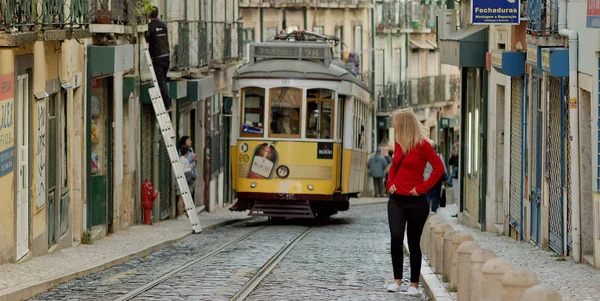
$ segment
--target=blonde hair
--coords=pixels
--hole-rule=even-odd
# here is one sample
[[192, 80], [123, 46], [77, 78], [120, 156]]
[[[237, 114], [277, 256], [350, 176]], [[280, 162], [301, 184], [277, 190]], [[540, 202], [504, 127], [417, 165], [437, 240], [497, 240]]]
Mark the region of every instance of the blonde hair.
[[409, 109], [402, 109], [393, 113], [393, 126], [395, 131], [396, 141], [401, 147], [403, 152], [407, 153], [423, 141], [425, 141], [431, 144], [432, 142], [427, 136], [426, 130], [422, 123], [418, 121], [417, 117], [413, 111]]

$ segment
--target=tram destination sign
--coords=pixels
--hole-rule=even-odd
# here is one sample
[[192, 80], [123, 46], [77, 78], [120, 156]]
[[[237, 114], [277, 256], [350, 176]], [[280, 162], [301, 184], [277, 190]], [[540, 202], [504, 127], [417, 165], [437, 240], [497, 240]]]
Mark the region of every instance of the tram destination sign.
[[254, 46], [254, 56], [257, 57], [287, 58], [294, 58], [321, 59], [325, 59], [326, 52], [326, 48], [322, 47], [295, 47], [273, 46], [264, 46]]
[[495, 24], [504, 25], [518, 25], [520, 22], [520, 0], [471, 0], [471, 9], [472, 23], [476, 25], [491, 25]]

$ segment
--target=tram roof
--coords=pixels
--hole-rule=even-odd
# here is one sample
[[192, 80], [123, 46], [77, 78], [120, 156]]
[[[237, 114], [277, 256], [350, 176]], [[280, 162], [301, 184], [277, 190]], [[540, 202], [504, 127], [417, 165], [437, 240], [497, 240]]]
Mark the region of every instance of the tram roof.
[[[272, 40], [260, 43], [251, 43], [249, 50], [250, 62], [236, 69], [233, 79], [267, 78], [280, 78], [314, 80], [332, 80], [345, 81], [353, 83], [365, 90], [370, 92], [368, 87], [361, 81], [339, 60], [333, 59], [333, 55], [331, 47], [328, 42], [318, 41], [305, 41]], [[304, 36], [305, 32], [295, 33]]]

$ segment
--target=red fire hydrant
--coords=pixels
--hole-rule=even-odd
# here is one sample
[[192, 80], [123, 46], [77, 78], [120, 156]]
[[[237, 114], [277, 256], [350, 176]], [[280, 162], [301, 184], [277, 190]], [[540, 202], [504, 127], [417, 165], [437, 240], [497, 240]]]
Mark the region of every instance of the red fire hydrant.
[[158, 191], [155, 191], [148, 179], [146, 179], [142, 185], [142, 196], [141, 205], [144, 211], [144, 224], [152, 224], [151, 219], [151, 213], [154, 203], [158, 195]]

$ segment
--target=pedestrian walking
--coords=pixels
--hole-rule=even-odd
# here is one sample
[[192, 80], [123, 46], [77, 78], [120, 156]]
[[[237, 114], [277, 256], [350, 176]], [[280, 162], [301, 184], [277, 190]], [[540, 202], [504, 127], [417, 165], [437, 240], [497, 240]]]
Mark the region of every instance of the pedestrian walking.
[[[433, 143], [432, 147], [444, 165], [444, 173], [440, 179], [426, 194], [429, 205], [431, 211], [435, 213], [439, 207], [441, 194], [442, 194], [442, 187], [445, 183], [447, 179], [447, 170], [444, 161], [443, 155], [440, 154], [437, 149], [437, 144]], [[432, 171], [432, 167], [430, 163], [427, 163], [425, 169], [423, 177], [426, 182], [430, 176]]]
[[387, 165], [385, 159], [381, 155], [381, 148], [378, 148], [375, 154], [371, 156], [368, 162], [368, 174], [373, 178], [375, 197], [383, 197], [385, 192], [384, 191], [384, 185], [383, 181], [384, 175], [384, 171]]
[[171, 110], [171, 102], [168, 91], [167, 82], [167, 75], [170, 64], [170, 51], [168, 37], [168, 30], [166, 24], [157, 17], [159, 12], [157, 7], [153, 5], [153, 9], [150, 15], [151, 22], [148, 25], [148, 31], [145, 35], [147, 41], [149, 45], [149, 50], [152, 61], [153, 68], [157, 79], [159, 88], [162, 96], [165, 108], [167, 111]]
[[[395, 281], [386, 289], [390, 292], [406, 291], [409, 295], [419, 295], [418, 286], [422, 257], [420, 246], [420, 239], [429, 211], [428, 203], [425, 194], [439, 181], [444, 171], [444, 166], [437, 154], [430, 145], [431, 141], [427, 138], [425, 128], [417, 119], [414, 113], [410, 110], [401, 110], [394, 113], [393, 119], [396, 136], [395, 154], [387, 181], [386, 188], [391, 194], [388, 204], [388, 219], [391, 236], [391, 254]], [[403, 244], [405, 229], [407, 230], [407, 236], [410, 255], [410, 285], [403, 282], [403, 259], [404, 255]], [[427, 163], [431, 164], [432, 170], [430, 177], [424, 181], [423, 174]]]

